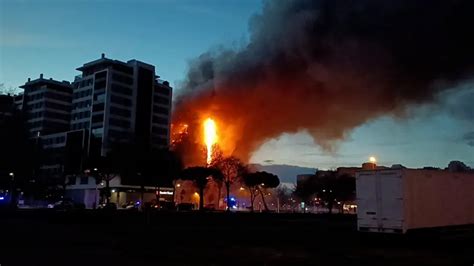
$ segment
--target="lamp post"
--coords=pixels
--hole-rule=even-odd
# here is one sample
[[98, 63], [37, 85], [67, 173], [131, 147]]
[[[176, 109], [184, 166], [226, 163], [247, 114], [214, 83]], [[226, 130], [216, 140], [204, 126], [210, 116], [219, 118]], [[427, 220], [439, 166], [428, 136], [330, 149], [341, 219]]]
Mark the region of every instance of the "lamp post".
[[9, 195], [10, 204], [13, 205], [14, 203], [14, 194], [15, 186], [14, 188], [15, 174], [12, 172], [10, 172], [9, 175], [11, 179], [10, 180], [10, 197]]
[[[98, 178], [96, 175], [95, 180], [96, 178], [95, 183], [95, 188], [94, 209], [96, 209], [98, 204], [98, 184], [97, 180]], [[93, 171], [97, 174], [98, 169], [96, 168], [94, 168]]]

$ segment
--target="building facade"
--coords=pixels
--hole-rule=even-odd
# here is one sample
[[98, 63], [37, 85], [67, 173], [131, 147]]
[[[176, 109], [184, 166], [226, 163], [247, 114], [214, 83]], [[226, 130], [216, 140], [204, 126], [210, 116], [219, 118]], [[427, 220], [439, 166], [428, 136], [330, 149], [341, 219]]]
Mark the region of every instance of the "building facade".
[[105, 156], [114, 143], [128, 140], [137, 142], [144, 145], [150, 145], [157, 148], [166, 148], [169, 144], [169, 133], [172, 89], [167, 82], [161, 82], [156, 74], [154, 66], [135, 60], [131, 60], [125, 63], [117, 60], [107, 59], [103, 53], [100, 59], [85, 64], [77, 69], [83, 74], [76, 76], [73, 86], [71, 130], [83, 129], [89, 132], [89, 154]]
[[63, 177], [68, 174], [77, 173], [82, 173], [87, 157], [96, 156], [106, 156], [114, 143], [131, 141], [144, 147], [167, 148], [169, 144], [170, 119], [172, 90], [168, 82], [160, 80], [156, 74], [154, 66], [135, 60], [124, 62], [107, 58], [103, 54], [99, 59], [86, 63], [76, 69], [82, 73], [74, 78], [73, 82], [45, 79], [42, 73], [38, 79], [33, 80], [29, 79], [24, 85], [20, 86], [25, 91], [21, 94], [7, 99], [18, 109], [22, 110], [26, 121], [26, 126], [31, 137], [35, 139], [36, 144], [41, 152], [41, 158], [37, 175], [48, 177], [59, 176]]
[[27, 120], [27, 127], [31, 136], [38, 136], [51, 134], [68, 131], [70, 127], [71, 103], [72, 95], [72, 85], [67, 81], [58, 81], [51, 79], [44, 79], [42, 73], [39, 78], [34, 80], [29, 79], [24, 85], [20, 86], [24, 90], [22, 104], [22, 109]]
[[3, 120], [13, 116], [13, 114], [15, 106], [14, 97], [9, 95], [0, 95], [0, 125]]

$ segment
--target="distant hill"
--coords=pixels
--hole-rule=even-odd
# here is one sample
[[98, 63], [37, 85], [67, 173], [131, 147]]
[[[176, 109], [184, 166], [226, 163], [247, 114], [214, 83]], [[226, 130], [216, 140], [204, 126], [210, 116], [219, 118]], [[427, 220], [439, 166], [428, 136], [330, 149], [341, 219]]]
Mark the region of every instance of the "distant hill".
[[291, 165], [283, 165], [275, 164], [267, 165], [255, 164], [250, 165], [259, 171], [265, 171], [279, 176], [281, 182], [291, 184], [291, 185], [296, 183], [296, 176], [300, 174], [314, 174], [317, 169], [313, 168], [303, 167]]

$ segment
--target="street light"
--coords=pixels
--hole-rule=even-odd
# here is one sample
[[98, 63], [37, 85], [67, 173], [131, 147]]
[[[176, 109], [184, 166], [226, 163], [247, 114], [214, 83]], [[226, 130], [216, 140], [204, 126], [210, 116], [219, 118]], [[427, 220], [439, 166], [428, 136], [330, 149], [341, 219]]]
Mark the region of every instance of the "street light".
[[[11, 192], [9, 195], [10, 204], [12, 204], [14, 197], [13, 199], [15, 189], [14, 178], [15, 176], [13, 172], [10, 172], [9, 175], [11, 178], [10, 186]], [[8, 193], [8, 190], [7, 191]]]

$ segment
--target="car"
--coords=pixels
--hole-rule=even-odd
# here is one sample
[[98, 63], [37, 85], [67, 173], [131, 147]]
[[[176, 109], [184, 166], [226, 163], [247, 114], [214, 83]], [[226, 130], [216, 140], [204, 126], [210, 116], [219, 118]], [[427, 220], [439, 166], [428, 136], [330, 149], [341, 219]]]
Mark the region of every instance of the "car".
[[75, 203], [71, 200], [64, 199], [56, 202], [52, 204], [48, 204], [48, 206], [47, 207], [51, 209], [64, 211], [69, 210], [76, 209], [77, 207]]
[[122, 205], [122, 209], [127, 210], [138, 210], [140, 206], [140, 202], [131, 201], [127, 203]]
[[176, 206], [174, 202], [172, 202], [160, 201], [159, 206], [157, 206], [160, 210], [169, 211], [174, 211], [176, 210]]
[[117, 205], [114, 203], [111, 202], [107, 203], [99, 204], [98, 209], [105, 210], [117, 210]]
[[181, 203], [177, 205], [177, 210], [180, 211], [190, 211], [194, 210], [194, 204], [190, 203]]

